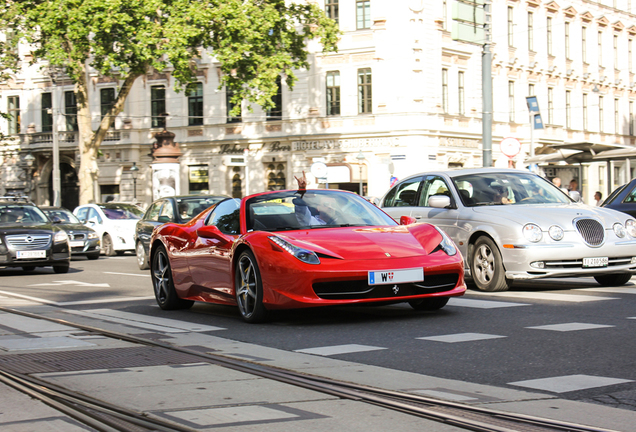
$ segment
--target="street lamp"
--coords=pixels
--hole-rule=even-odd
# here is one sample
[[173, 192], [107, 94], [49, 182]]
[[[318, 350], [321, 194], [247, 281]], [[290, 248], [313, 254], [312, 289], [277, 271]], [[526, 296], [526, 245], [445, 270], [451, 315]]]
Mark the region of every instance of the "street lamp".
[[361, 149], [356, 157], [358, 161], [359, 165], [359, 195], [363, 197], [363, 187], [362, 172], [363, 162], [365, 159], [365, 157]]
[[133, 187], [134, 201], [136, 201], [136, 182], [138, 175], [139, 169], [136, 165], [136, 162], [133, 162], [133, 166], [130, 168], [130, 172], [133, 179]]
[[31, 177], [33, 169], [33, 164], [35, 160], [35, 158], [30, 152], [25, 155], [24, 160], [26, 163], [27, 178], [28, 184], [28, 191], [29, 195], [32, 190], [32, 177]]

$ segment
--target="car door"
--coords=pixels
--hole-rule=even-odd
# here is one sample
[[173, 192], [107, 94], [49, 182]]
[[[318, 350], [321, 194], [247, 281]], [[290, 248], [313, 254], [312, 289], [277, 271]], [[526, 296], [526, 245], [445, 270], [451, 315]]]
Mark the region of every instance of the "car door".
[[234, 241], [238, 238], [240, 231], [239, 225], [240, 199], [228, 199], [219, 203], [208, 216], [203, 224], [196, 230], [197, 235], [192, 238], [193, 244], [188, 248], [187, 255], [188, 264], [194, 285], [199, 288], [203, 297], [208, 297], [217, 301], [234, 302], [233, 284], [231, 262], [231, 251]]
[[150, 205], [143, 218], [138, 221], [136, 225], [136, 240], [142, 242], [147, 254], [149, 251], [149, 245], [153, 230], [160, 223], [158, 218], [162, 207], [166, 200], [158, 200]]
[[100, 214], [96, 209], [92, 207], [88, 207], [88, 210], [86, 214], [86, 221], [87, 219], [86, 225], [94, 229], [101, 239], [106, 229], [104, 225], [104, 220]]
[[406, 179], [394, 187], [384, 198], [381, 204], [381, 208], [395, 220], [399, 222], [401, 216], [412, 216], [413, 211], [417, 204], [417, 198], [423, 178], [422, 176], [417, 176], [415, 177]]

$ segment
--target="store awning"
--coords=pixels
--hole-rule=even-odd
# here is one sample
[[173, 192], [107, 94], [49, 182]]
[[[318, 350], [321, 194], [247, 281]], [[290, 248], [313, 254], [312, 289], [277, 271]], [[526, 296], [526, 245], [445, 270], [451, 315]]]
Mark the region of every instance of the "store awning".
[[[554, 144], [538, 149], [541, 153], [527, 158], [523, 161], [527, 164], [537, 164], [555, 162], [565, 162], [569, 164], [576, 164], [614, 158], [606, 153], [611, 152], [623, 152], [628, 150], [635, 151], [634, 147], [627, 146], [619, 144], [603, 144], [587, 142], [580, 142], [576, 143], [572, 143]], [[606, 154], [606, 158], [596, 158], [601, 154]], [[614, 156], [617, 158], [624, 156]]]
[[609, 150], [601, 152], [594, 156], [594, 160], [604, 160], [625, 159], [636, 158], [636, 147], [629, 147], [629, 148]]

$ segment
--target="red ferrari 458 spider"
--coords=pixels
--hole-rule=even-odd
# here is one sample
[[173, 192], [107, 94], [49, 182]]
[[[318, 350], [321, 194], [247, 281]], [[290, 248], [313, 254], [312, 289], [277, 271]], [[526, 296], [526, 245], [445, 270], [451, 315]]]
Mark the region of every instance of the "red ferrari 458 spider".
[[462, 296], [466, 290], [462, 256], [448, 236], [433, 225], [404, 217], [400, 226], [384, 212], [358, 195], [343, 191], [323, 189], [275, 191], [251, 195], [241, 200], [230, 198], [220, 202], [204, 211], [185, 224], [167, 223], [156, 228], [152, 235], [150, 256], [152, 281], [157, 302], [162, 309], [189, 308], [196, 301], [237, 305], [243, 320], [252, 323], [264, 320], [269, 310], [347, 304], [381, 304], [407, 302], [416, 310], [436, 310], [445, 306], [450, 296]]

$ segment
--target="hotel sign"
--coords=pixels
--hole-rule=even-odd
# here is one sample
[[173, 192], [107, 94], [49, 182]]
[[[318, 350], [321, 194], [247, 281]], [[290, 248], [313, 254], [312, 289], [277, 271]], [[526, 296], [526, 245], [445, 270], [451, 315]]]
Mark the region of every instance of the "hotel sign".
[[369, 147], [394, 147], [399, 145], [399, 138], [395, 137], [386, 137], [384, 138], [367, 138], [353, 139], [331, 140], [294, 141], [292, 143], [292, 151], [314, 150], [337, 149], [355, 149]]

